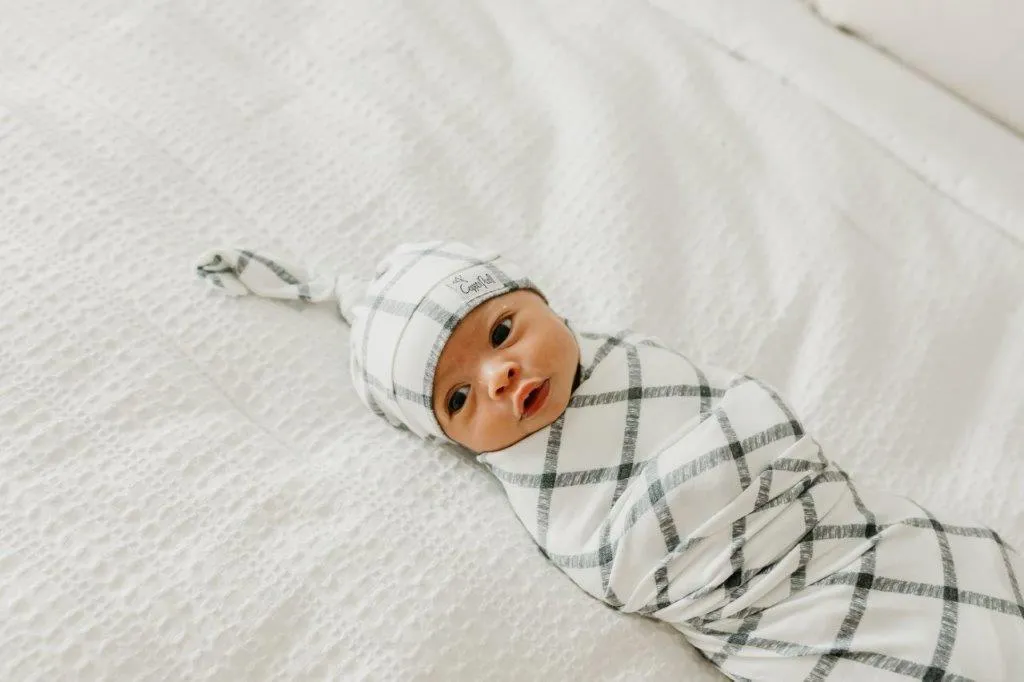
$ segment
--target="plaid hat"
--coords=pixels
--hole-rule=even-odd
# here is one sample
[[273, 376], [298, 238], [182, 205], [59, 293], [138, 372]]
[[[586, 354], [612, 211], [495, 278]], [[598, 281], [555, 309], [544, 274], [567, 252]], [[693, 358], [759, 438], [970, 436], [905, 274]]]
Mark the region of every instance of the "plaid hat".
[[196, 265], [197, 274], [226, 293], [237, 296], [249, 294], [311, 302], [337, 300], [341, 314], [352, 327], [350, 342], [351, 375], [358, 396], [374, 413], [396, 426], [405, 427], [423, 438], [435, 437], [447, 440], [432, 410], [433, 378], [441, 352], [459, 322], [484, 301], [523, 288], [541, 293], [519, 266], [492, 251], [478, 249], [458, 242], [433, 241], [399, 245], [380, 261], [369, 284], [352, 273], [343, 273], [335, 277], [315, 276], [300, 267], [272, 257], [238, 249], [219, 249], [202, 254]]

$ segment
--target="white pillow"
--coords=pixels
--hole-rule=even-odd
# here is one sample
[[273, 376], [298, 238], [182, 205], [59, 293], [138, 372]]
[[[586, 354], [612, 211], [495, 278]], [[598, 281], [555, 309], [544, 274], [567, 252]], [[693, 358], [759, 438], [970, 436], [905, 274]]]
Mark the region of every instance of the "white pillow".
[[951, 90], [1024, 135], [1024, 4], [1017, 0], [810, 0], [812, 6], [830, 23], [856, 34]]

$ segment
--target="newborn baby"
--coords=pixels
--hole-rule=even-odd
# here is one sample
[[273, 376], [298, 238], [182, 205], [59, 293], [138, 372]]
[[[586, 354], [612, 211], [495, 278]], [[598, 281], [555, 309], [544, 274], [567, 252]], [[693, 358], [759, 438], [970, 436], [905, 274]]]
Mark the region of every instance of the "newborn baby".
[[521, 268], [498, 255], [448, 241], [400, 246], [382, 261], [364, 296], [353, 295], [351, 279], [310, 278], [298, 269], [245, 251], [214, 251], [200, 260], [199, 274], [227, 291], [316, 301], [338, 297], [343, 316], [352, 324], [350, 370], [362, 401], [379, 416], [424, 438], [446, 440], [473, 451], [502, 484], [513, 509], [545, 556], [586, 592], [615, 609], [659, 619], [675, 627], [726, 675], [736, 680], [1024, 680], [1024, 601], [1021, 594], [1022, 559], [990, 529], [944, 522], [906, 498], [859, 489], [823, 452], [776, 390], [755, 378], [697, 364], [651, 337], [630, 333], [583, 333], [555, 313]]

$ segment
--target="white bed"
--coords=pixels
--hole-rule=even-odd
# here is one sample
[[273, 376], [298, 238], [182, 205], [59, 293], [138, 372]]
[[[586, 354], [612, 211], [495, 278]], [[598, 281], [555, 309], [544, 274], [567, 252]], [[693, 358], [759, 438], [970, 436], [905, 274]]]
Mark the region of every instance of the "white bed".
[[960, 96], [1019, 134], [1024, 135], [1024, 90], [1019, 86], [1024, 77], [1024, 6], [1014, 0], [977, 0], [968, 3], [954, 0], [808, 0], [824, 20], [856, 35]]
[[347, 375], [346, 329], [328, 305], [309, 308], [219, 296], [193, 277], [192, 260], [210, 246], [250, 246], [330, 269], [371, 269], [375, 259], [400, 240], [445, 237], [494, 244], [533, 269], [556, 307], [582, 325], [627, 325], [657, 334], [701, 359], [759, 375], [781, 387], [834, 458], [864, 484], [905, 493], [941, 515], [981, 520], [1024, 547], [1024, 141], [868, 47], [823, 25], [797, 0], [408, 3], [370, 1], [289, 3], [23, 0], [0, 5], [0, 375], [0, 678], [7, 680], [720, 680], [669, 628], [601, 607], [543, 561], [483, 470], [388, 427], [359, 405]]

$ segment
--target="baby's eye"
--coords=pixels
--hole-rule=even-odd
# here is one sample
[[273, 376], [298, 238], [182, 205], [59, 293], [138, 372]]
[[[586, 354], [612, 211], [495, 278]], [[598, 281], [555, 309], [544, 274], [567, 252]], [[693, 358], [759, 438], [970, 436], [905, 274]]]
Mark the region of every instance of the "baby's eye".
[[447, 408], [449, 415], [453, 415], [461, 409], [467, 400], [469, 389], [468, 385], [459, 388], [448, 397]]
[[505, 341], [511, 332], [512, 324], [511, 316], [504, 319], [495, 326], [491, 333], [491, 338], [490, 340], [493, 347], [498, 347]]

